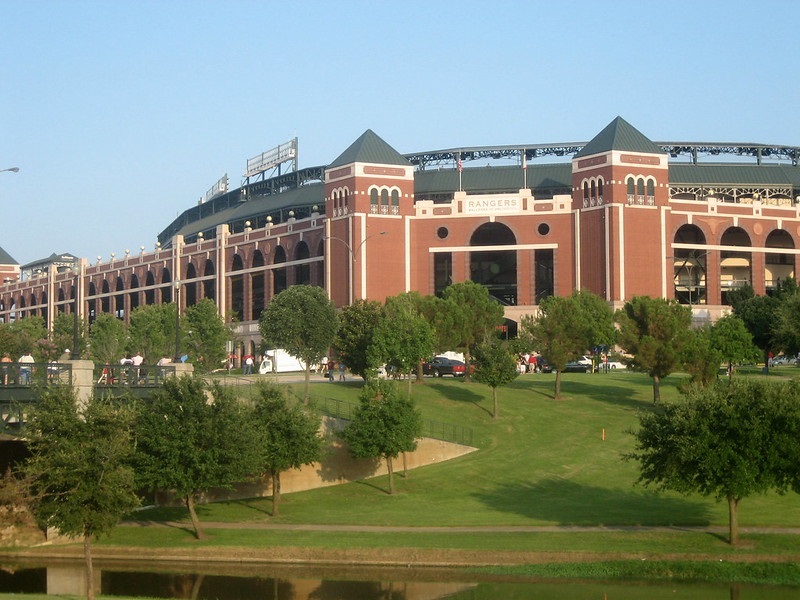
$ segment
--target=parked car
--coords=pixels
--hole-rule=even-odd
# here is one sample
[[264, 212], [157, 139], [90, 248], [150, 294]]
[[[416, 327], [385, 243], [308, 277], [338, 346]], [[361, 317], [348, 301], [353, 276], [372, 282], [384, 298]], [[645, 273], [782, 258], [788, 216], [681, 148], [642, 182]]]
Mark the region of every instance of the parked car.
[[610, 370], [617, 369], [626, 369], [627, 365], [619, 361], [612, 360], [608, 360], [606, 363], [601, 364], [601, 368], [603, 368], [603, 364], [605, 365], [605, 368]]
[[566, 373], [575, 372], [579, 372], [586, 373], [592, 370], [592, 366], [577, 361], [573, 361], [566, 364], [562, 372]]
[[536, 371], [543, 373], [552, 373], [553, 371], [552, 365], [545, 358], [536, 356]]
[[442, 356], [438, 356], [423, 364], [423, 375], [429, 375], [441, 377], [445, 375], [450, 375], [454, 377], [459, 376], [464, 376], [466, 372], [466, 366], [464, 362]]
[[591, 356], [585, 355], [581, 355], [575, 362], [586, 365], [591, 368], [593, 364], [593, 360]]

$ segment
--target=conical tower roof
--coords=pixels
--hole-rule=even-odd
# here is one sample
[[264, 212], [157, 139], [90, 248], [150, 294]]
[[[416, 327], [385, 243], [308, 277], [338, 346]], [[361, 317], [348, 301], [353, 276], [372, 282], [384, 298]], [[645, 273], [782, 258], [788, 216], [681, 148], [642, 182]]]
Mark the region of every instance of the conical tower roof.
[[401, 165], [406, 166], [410, 165], [409, 161], [388, 144], [369, 128], [339, 156], [327, 168], [337, 167], [356, 162], [375, 164]]
[[608, 152], [613, 150], [654, 154], [661, 154], [665, 152], [621, 117], [618, 116], [598, 134], [579, 152], [574, 157], [578, 158]]

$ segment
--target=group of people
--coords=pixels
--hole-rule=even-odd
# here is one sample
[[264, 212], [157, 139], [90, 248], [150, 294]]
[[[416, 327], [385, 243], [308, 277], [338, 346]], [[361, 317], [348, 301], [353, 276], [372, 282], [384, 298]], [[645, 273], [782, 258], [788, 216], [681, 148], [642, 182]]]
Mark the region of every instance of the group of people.
[[519, 373], [521, 374], [538, 372], [538, 356], [534, 354], [526, 352], [527, 353], [519, 353], [517, 360], [517, 368]]
[[[4, 353], [0, 361], [2, 364], [2, 381], [3, 385], [7, 385], [15, 383], [22, 385], [29, 385], [31, 381], [35, 360], [29, 351], [27, 351], [15, 361], [12, 360], [8, 352]], [[17, 367], [15, 368], [10, 365], [16, 361]]]
[[335, 373], [338, 373], [338, 381], [342, 382], [346, 381], [346, 366], [343, 361], [337, 361], [326, 358], [328, 357], [323, 357], [321, 364], [321, 370], [324, 376], [331, 382], [335, 381]]

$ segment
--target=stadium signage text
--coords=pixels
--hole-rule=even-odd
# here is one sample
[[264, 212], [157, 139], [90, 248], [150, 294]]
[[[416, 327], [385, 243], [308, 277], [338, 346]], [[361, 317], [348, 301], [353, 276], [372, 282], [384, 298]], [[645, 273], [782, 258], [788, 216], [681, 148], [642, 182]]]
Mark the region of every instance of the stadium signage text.
[[482, 198], [468, 198], [464, 201], [463, 208], [463, 212], [469, 214], [473, 214], [496, 213], [500, 212], [504, 213], [519, 212], [522, 208], [521, 200], [519, 197], [507, 198], [499, 198], [486, 197]]

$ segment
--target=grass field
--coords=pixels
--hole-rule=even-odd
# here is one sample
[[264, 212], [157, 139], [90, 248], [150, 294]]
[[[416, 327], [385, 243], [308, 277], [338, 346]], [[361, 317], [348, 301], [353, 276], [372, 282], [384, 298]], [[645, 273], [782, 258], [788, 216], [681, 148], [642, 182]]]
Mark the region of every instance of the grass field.
[[[157, 549], [250, 548], [257, 552], [267, 548], [294, 547], [332, 549], [406, 549], [561, 553], [567, 563], [583, 554], [592, 555], [583, 562], [602, 561], [604, 555], [622, 555], [635, 566], [635, 554], [668, 560], [724, 561], [799, 563], [798, 536], [779, 532], [781, 527], [800, 527], [800, 498], [795, 494], [758, 496], [744, 499], [740, 506], [740, 527], [774, 527], [774, 533], [744, 533], [740, 548], [727, 546], [724, 533], [678, 529], [681, 525], [727, 527], [727, 505], [709, 498], [654, 492], [636, 484], [638, 466], [621, 458], [632, 447], [638, 412], [653, 410], [651, 380], [642, 374], [621, 371], [604, 374], [564, 374], [561, 401], [553, 400], [554, 375], [524, 375], [500, 392], [500, 417], [492, 420], [490, 389], [480, 384], [448, 379], [430, 379], [412, 389], [414, 398], [425, 418], [471, 427], [477, 451], [457, 459], [411, 471], [407, 478], [396, 477], [396, 495], [388, 496], [385, 476], [323, 489], [284, 495], [280, 517], [272, 517], [270, 498], [214, 503], [199, 507], [200, 520], [220, 522], [418, 527], [607, 526], [602, 532], [443, 532], [408, 531], [392, 533], [261, 530], [222, 528], [211, 530], [208, 541], [195, 542], [186, 527], [118, 528], [99, 545]], [[361, 383], [352, 381], [342, 384], [314, 384], [312, 392], [356, 403]], [[138, 513], [135, 518], [188, 521], [184, 509], [157, 509]], [[680, 401], [677, 386], [684, 378], [673, 374], [662, 383], [662, 401]], [[613, 526], [678, 526], [672, 530], [619, 531]], [[800, 375], [793, 367], [774, 370], [772, 377]], [[800, 584], [800, 574], [786, 582]], [[747, 376], [761, 377], [759, 370]]]
[[[605, 374], [564, 374], [562, 401], [553, 400], [554, 375], [524, 375], [500, 392], [500, 417], [492, 420], [490, 388], [458, 380], [426, 378], [424, 385], [414, 385], [413, 396], [425, 418], [455, 423], [472, 428], [478, 451], [457, 459], [410, 472], [407, 479], [397, 478], [397, 494], [388, 497], [385, 477], [330, 488], [285, 495], [281, 514], [274, 523], [295, 523], [431, 526], [568, 525], [727, 525], [727, 505], [708, 498], [654, 492], [636, 483], [637, 464], [622, 460], [623, 453], [632, 449], [633, 436], [628, 432], [637, 426], [637, 411], [653, 410], [651, 380], [644, 375], [622, 371]], [[800, 503], [796, 494], [770, 495], [747, 498], [741, 502], [740, 526], [800, 526]], [[270, 519], [268, 498], [246, 502], [210, 504], [201, 508], [201, 519], [234, 522], [243, 519]], [[355, 381], [344, 384], [321, 384], [311, 391], [355, 402], [361, 386]], [[673, 374], [662, 385], [662, 401], [680, 400], [677, 386], [683, 376]], [[787, 367], [784, 372], [793, 375], [796, 367]]]

